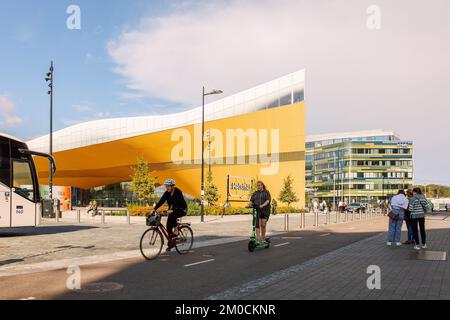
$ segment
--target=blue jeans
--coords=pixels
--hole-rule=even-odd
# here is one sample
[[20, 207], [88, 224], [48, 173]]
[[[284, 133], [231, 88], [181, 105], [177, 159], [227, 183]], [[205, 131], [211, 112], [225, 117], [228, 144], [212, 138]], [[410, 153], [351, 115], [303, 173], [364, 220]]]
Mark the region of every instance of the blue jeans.
[[408, 239], [406, 240], [410, 241], [414, 241], [414, 233], [412, 223], [413, 223], [411, 219], [405, 219], [406, 227], [407, 225], [408, 235]]
[[401, 240], [401, 230], [404, 218], [404, 210], [401, 208], [393, 207], [392, 209], [393, 213], [397, 215], [398, 219], [396, 220], [389, 219], [388, 238], [388, 242], [400, 242]]

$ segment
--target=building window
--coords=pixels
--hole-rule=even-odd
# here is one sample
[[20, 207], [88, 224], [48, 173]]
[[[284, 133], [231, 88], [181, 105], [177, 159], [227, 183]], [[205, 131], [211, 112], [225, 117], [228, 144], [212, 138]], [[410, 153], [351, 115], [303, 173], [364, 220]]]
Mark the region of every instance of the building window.
[[13, 160], [13, 186], [16, 190], [16, 193], [30, 200], [30, 201], [34, 201], [34, 187], [32, 173], [31, 168], [29, 162]]
[[293, 98], [293, 103], [301, 102], [304, 101], [304, 91], [305, 90], [302, 89], [294, 91]]

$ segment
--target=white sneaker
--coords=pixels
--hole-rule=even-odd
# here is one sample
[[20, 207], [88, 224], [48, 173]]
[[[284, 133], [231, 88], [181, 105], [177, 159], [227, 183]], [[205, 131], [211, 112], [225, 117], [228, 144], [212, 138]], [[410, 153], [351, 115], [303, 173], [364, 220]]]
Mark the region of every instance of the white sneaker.
[[392, 242], [387, 242], [387, 245], [390, 246], [392, 245]]
[[427, 245], [425, 244], [421, 246], [423, 247], [421, 248], [426, 249], [427, 247]]
[[397, 242], [396, 245], [397, 246], [401, 246], [403, 244], [401, 242]]
[[416, 250], [421, 250], [421, 248], [417, 245], [415, 245], [414, 248]]

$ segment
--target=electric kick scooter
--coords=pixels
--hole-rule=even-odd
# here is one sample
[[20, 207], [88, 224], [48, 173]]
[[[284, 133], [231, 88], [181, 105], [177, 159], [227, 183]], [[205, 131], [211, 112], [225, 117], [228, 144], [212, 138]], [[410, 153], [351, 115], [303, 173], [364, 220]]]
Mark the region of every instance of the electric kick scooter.
[[248, 248], [249, 252], [253, 252], [256, 249], [263, 249], [263, 248], [267, 249], [269, 248], [271, 244], [270, 240], [268, 241], [266, 240], [258, 242], [257, 239], [256, 234], [257, 214], [257, 208], [254, 206], [250, 206], [247, 208], [252, 208], [253, 220], [252, 232], [251, 235], [250, 240], [248, 244]]

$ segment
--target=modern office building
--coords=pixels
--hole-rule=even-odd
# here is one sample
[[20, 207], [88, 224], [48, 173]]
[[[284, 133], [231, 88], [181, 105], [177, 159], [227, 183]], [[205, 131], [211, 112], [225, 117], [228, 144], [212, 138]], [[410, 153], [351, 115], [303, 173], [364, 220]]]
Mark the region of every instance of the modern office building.
[[[221, 197], [220, 202], [224, 202], [229, 192], [229, 198], [240, 198], [249, 180], [257, 177], [265, 182], [274, 196], [278, 195], [284, 178], [288, 175], [293, 176], [295, 190], [300, 200], [296, 205], [304, 206], [305, 172], [305, 71], [301, 70], [269, 82], [205, 105], [205, 176], [210, 168]], [[57, 171], [54, 177], [54, 185], [75, 187], [79, 190], [111, 190], [116, 198], [121, 194], [132, 173], [132, 167], [140, 156], [147, 160], [160, 185], [168, 177], [174, 178], [181, 189], [187, 194], [199, 198], [201, 187], [201, 130], [202, 108], [198, 107], [180, 113], [164, 115], [100, 120], [78, 124], [53, 133], [53, 149], [57, 164]], [[31, 149], [48, 152], [49, 139], [48, 135], [27, 142]], [[40, 184], [48, 184], [48, 163], [36, 159]], [[233, 181], [229, 183], [229, 175]]]
[[410, 188], [413, 184], [413, 142], [405, 141], [392, 131], [378, 130], [367, 131], [316, 135], [307, 137], [306, 142], [307, 155], [306, 160], [306, 182], [309, 201], [314, 198], [326, 201], [331, 204], [341, 201], [348, 203], [358, 202], [369, 203], [375, 203], [379, 200], [385, 200], [393, 195], [400, 189]]

